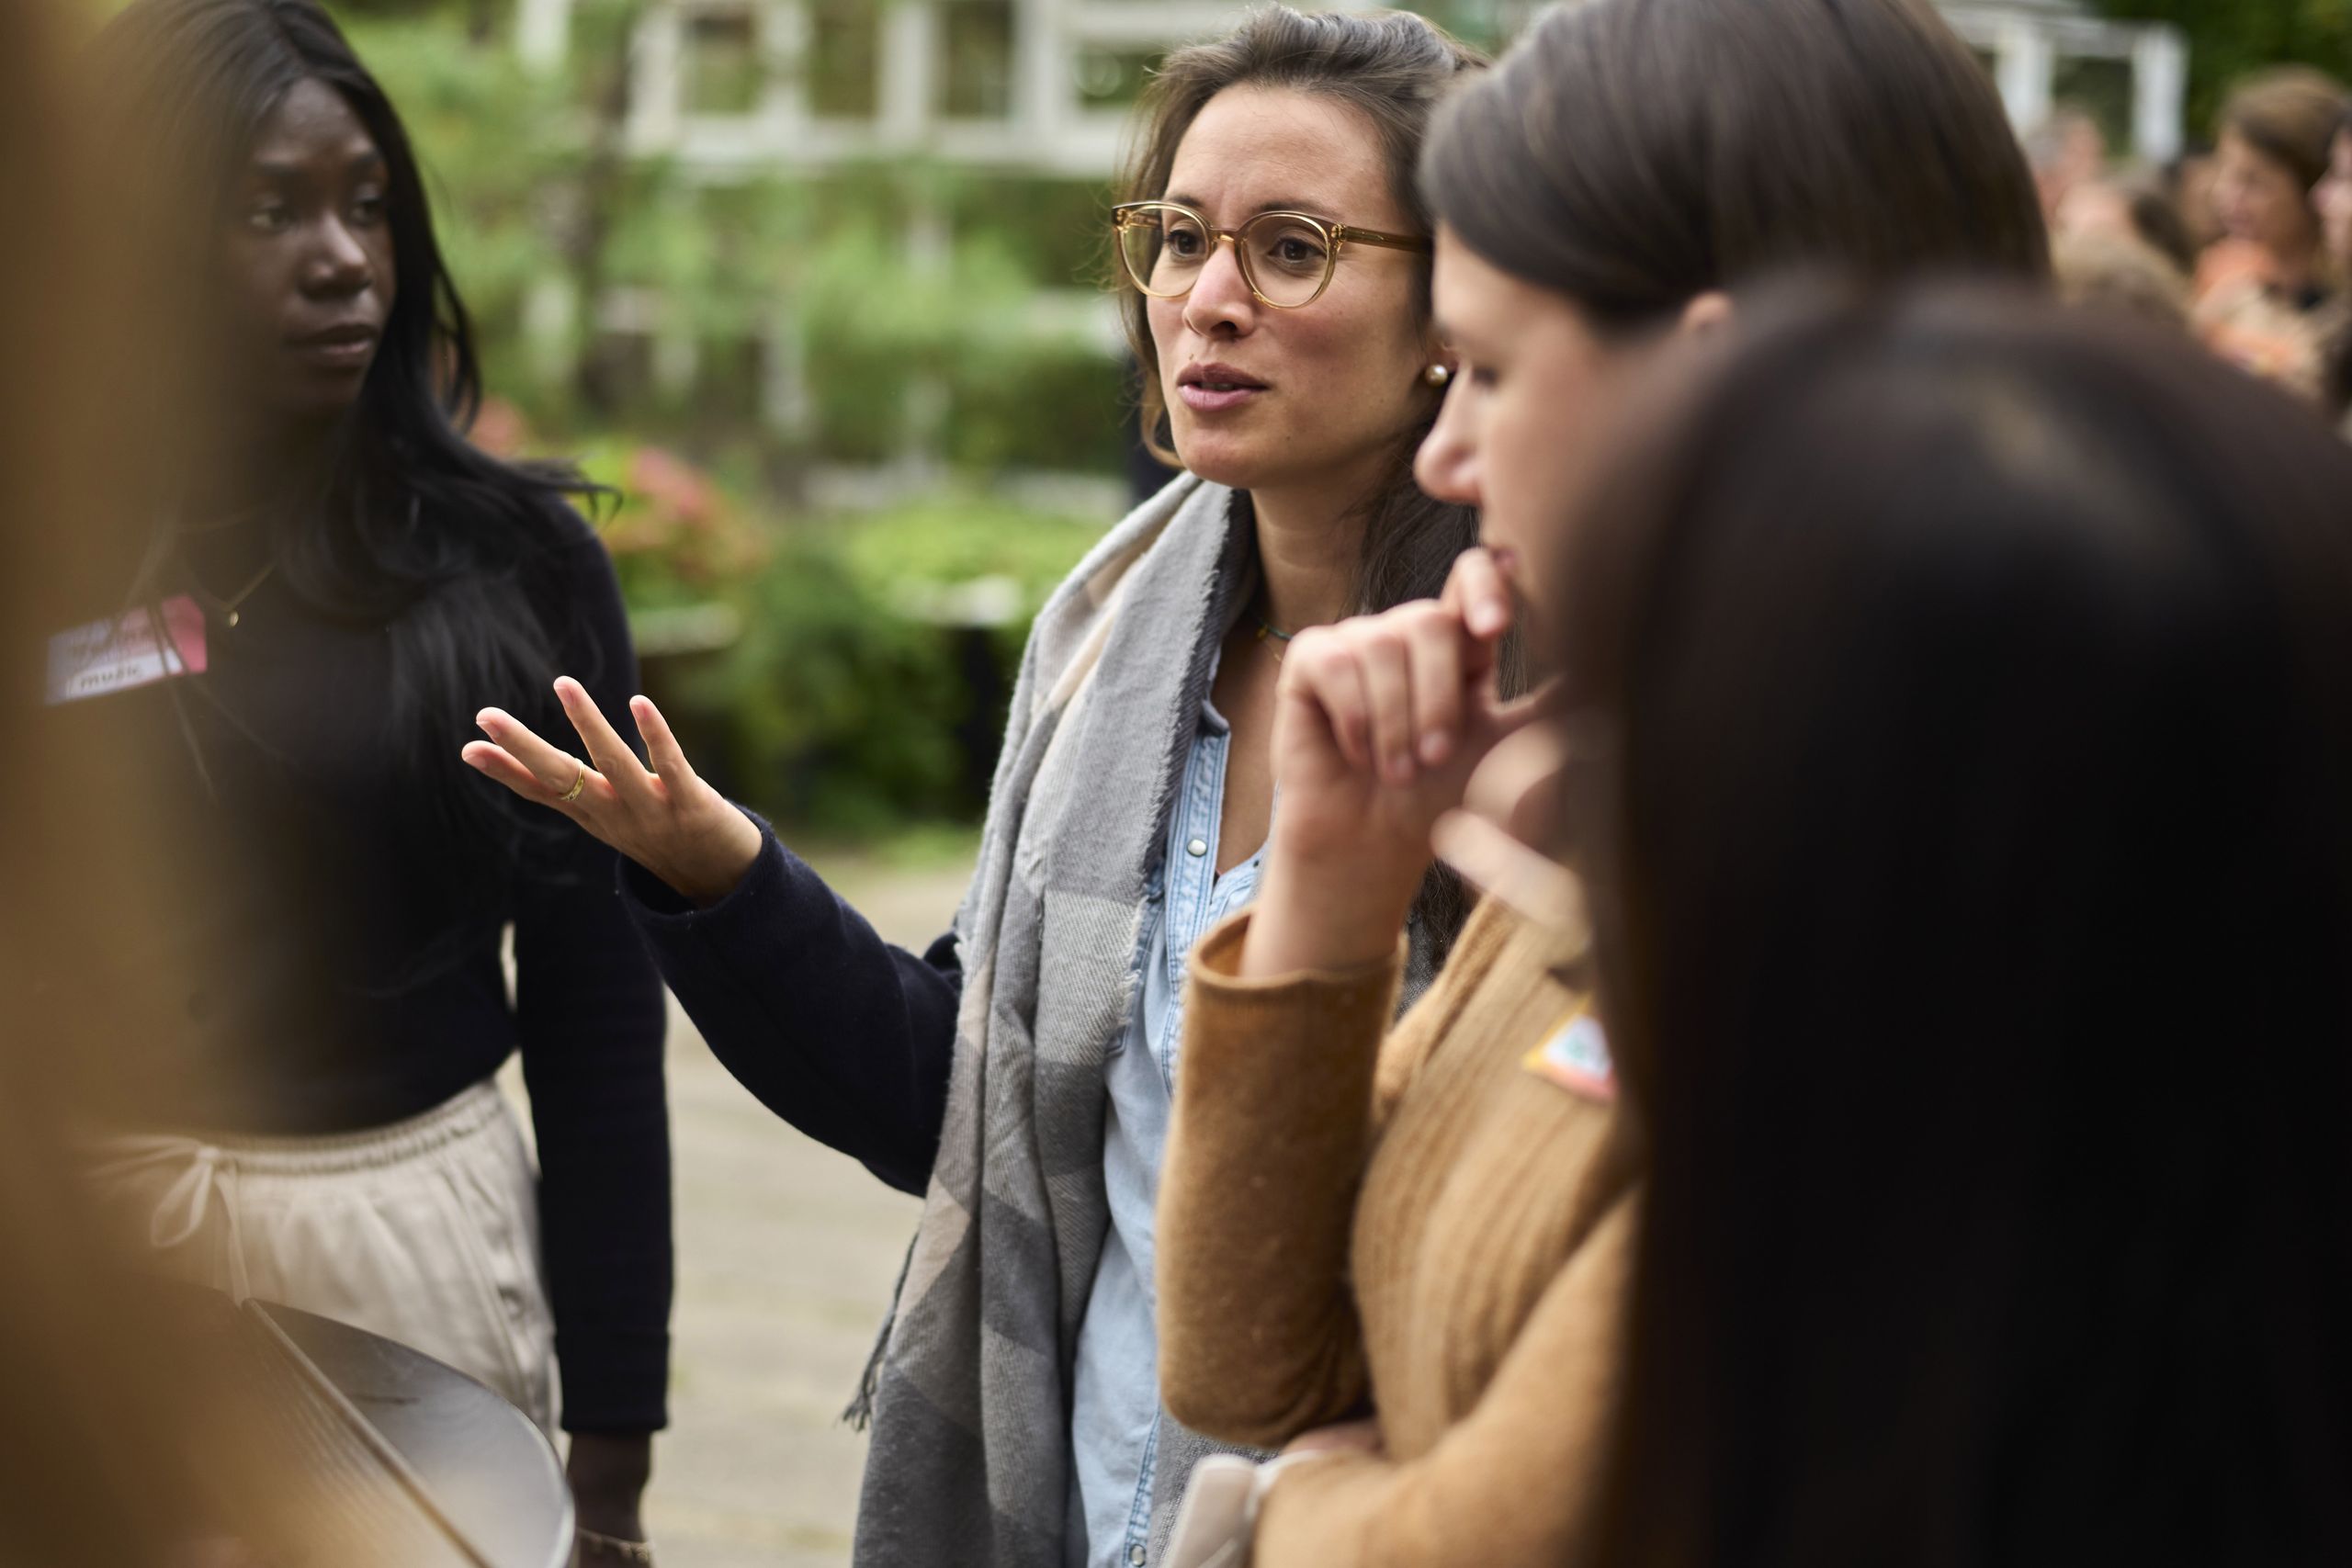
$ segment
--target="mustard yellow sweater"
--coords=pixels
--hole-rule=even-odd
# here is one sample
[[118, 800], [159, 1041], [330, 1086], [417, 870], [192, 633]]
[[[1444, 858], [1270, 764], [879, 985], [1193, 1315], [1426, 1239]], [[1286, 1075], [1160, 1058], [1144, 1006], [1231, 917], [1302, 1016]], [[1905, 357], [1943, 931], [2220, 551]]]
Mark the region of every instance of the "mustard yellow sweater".
[[1580, 998], [1557, 977], [1555, 939], [1488, 901], [1472, 917], [1436, 986], [1389, 1032], [1398, 964], [1247, 982], [1233, 977], [1248, 912], [1212, 930], [1193, 957], [1176, 1112], [1160, 1197], [1157, 1266], [1163, 1397], [1176, 1419], [1223, 1439], [1268, 1448], [1374, 1404], [1385, 1451], [1320, 1458], [1285, 1470], [1266, 1500], [1256, 1539], [1257, 1568], [1462, 1564], [1495, 1568], [1577, 1562], [1589, 1537], [1605, 1433], [1615, 1399], [1635, 1192], [1634, 1141], [1604, 1088], [1530, 1064], [1580, 1010]]

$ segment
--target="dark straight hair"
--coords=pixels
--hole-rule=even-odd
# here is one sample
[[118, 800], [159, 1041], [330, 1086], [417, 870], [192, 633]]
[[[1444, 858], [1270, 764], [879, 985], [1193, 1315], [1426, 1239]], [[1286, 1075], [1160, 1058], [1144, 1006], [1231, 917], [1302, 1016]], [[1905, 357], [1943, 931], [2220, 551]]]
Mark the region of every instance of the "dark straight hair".
[[1945, 290], [1756, 308], [1727, 358], [1643, 418], [1646, 434], [1583, 517], [1564, 575], [1566, 681], [1601, 753], [1570, 832], [1592, 884], [1603, 1007], [1648, 1152], [1611, 1517], [1600, 1559], [1637, 1568], [2352, 1562], [2352, 1145], [2342, 1125], [2352, 1086], [2352, 456], [2295, 402], [2168, 335], [2011, 295]]
[[[1485, 57], [1408, 12], [1304, 13], [1276, 4], [1251, 10], [1232, 34], [1173, 51], [1155, 74], [1139, 107], [1136, 140], [1121, 183], [1121, 200], [1155, 200], [1166, 196], [1169, 175], [1183, 138], [1209, 100], [1229, 88], [1252, 85], [1294, 90], [1325, 97], [1355, 110], [1377, 142], [1391, 191], [1418, 233], [1430, 233], [1430, 215], [1413, 176], [1424, 133], [1438, 102], [1459, 79], [1484, 68]], [[1362, 498], [1363, 526], [1351, 608], [1358, 613], [1376, 612], [1440, 592], [1456, 557], [1478, 540], [1476, 510], [1434, 500], [1419, 491], [1413, 478], [1413, 457], [1437, 418], [1441, 395], [1430, 390], [1420, 418], [1398, 434], [1392, 460], [1374, 493]], [[1131, 288], [1119, 290], [1122, 323], [1140, 367], [1140, 420], [1147, 448], [1165, 462], [1182, 463], [1161, 433], [1166, 413], [1145, 298]], [[1467, 914], [1467, 900], [1451, 871], [1437, 866], [1415, 908], [1442, 955]], [[1430, 314], [1429, 265], [1423, 260], [1414, 308], [1424, 321]], [[1516, 644], [1508, 649], [1507, 676], [1517, 680]]]
[[[389, 722], [433, 860], [480, 888], [484, 866], [507, 867], [543, 830], [454, 761], [480, 706], [494, 702], [544, 716], [563, 607], [528, 591], [540, 560], [568, 537], [560, 509], [596, 491], [570, 468], [499, 461], [465, 439], [481, 391], [469, 319], [440, 253], [417, 161], [397, 112], [326, 13], [311, 0], [136, 0], [102, 34], [95, 62], [109, 108], [111, 162], [144, 189], [176, 187], [194, 230], [162, 255], [198, 276], [172, 287], [188, 308], [206, 310], [211, 279], [204, 266], [232, 181], [266, 120], [300, 82], [322, 81], [348, 104], [386, 162], [398, 287], [381, 344], [356, 405], [335, 429], [318, 489], [284, 507], [273, 523], [273, 552], [286, 586], [323, 615], [387, 627], [393, 665]], [[150, 581], [173, 548], [168, 497], [159, 498], [148, 560]], [[199, 400], [208, 367], [198, 361], [187, 373]]]
[[1807, 265], [1833, 265], [1870, 278], [1935, 270], [1985, 270], [2038, 277], [2049, 271], [2049, 240], [2025, 158], [1984, 69], [1924, 0], [1590, 0], [1548, 7], [1494, 70], [1465, 87], [1438, 118], [1421, 164], [1421, 186], [1436, 215], [1484, 259], [1524, 280], [1567, 295], [1602, 327], [1646, 325], [1703, 293]]

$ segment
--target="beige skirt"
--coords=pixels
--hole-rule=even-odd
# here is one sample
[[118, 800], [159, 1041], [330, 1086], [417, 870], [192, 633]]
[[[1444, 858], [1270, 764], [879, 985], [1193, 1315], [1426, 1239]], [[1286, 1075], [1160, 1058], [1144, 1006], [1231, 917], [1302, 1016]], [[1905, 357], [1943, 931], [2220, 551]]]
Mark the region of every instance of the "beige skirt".
[[511, 1107], [487, 1079], [424, 1114], [362, 1133], [315, 1137], [157, 1134], [112, 1135], [96, 1141], [90, 1170], [102, 1213], [123, 1227], [132, 1250], [172, 1277], [312, 1312], [404, 1343], [487, 1384], [552, 1432], [557, 1395], [552, 1327], [540, 1258], [536, 1174]]

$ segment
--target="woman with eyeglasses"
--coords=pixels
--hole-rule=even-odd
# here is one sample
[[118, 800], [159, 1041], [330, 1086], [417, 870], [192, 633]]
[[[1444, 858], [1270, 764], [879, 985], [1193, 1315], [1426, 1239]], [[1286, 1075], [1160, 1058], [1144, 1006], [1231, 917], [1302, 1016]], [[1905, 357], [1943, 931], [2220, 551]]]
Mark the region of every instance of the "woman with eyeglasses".
[[[928, 1202], [863, 1400], [874, 1426], [854, 1555], [858, 1563], [1125, 1567], [1156, 1560], [1193, 1461], [1210, 1446], [1163, 1415], [1155, 1373], [1153, 1207], [1178, 1062], [1183, 957], [1201, 931], [1253, 897], [1272, 818], [1274, 694], [1293, 637], [1315, 626], [1434, 592], [1476, 529], [1472, 513], [1415, 489], [1410, 457], [1436, 415], [1446, 366], [1428, 310], [1430, 224], [1412, 172], [1425, 122], [1438, 98], [1477, 58], [1413, 16], [1306, 15], [1270, 6], [1226, 39], [1172, 53], [1149, 91], [1139, 152], [1113, 221], [1132, 345], [1143, 367], [1145, 432], [1186, 471], [1103, 539], [1039, 614], [1023, 661], [973, 883], [954, 931], [920, 954], [889, 948], [763, 825], [702, 783], [650, 702], [632, 704], [650, 771], [569, 679], [558, 684], [581, 749], [569, 751], [493, 708], [465, 760], [621, 851], [624, 896], [671, 984], [723, 1062], [777, 1113]], [[1410, 986], [1431, 972], [1462, 919], [1458, 885], [1431, 873], [1411, 896]]]
[[[1461, 1563], [1499, 1568], [1581, 1561], [1589, 1548], [1623, 1345], [1623, 1290], [1643, 1172], [1643, 1128], [1621, 1109], [1605, 1021], [1591, 1011], [1584, 932], [1567, 898], [1526, 913], [1496, 897], [1480, 904], [1432, 990], [1392, 1030], [1408, 901], [1430, 863], [1433, 829], [1502, 771], [1514, 780], [1486, 810], [1505, 825], [1563, 788], [1544, 694], [1511, 703], [1494, 685], [1495, 647], [1521, 604], [1546, 643], [1563, 529], [1599, 466], [1632, 436], [1618, 414], [1679, 342], [1738, 331], [1738, 292], [1770, 274], [1810, 264], [1875, 283], [1931, 270], [2041, 277], [2048, 248], [2035, 188], [1991, 82], [1924, 0], [1589, 0], [1544, 11], [1500, 64], [1453, 98], [1423, 150], [1420, 182], [1439, 221], [1434, 293], [1440, 328], [1461, 367], [1419, 464], [1429, 493], [1481, 509], [1484, 548], [1465, 553], [1442, 596], [1301, 637], [1277, 687], [1274, 773], [1281, 797], [1258, 903], [1211, 930], [1193, 956], [1179, 1104], [1161, 1207], [1162, 1381], [1171, 1412], [1216, 1438], [1293, 1451], [1261, 1483], [1253, 1542], [1260, 1567]], [[1703, 990], [1710, 976], [1678, 972], [1664, 983]]]

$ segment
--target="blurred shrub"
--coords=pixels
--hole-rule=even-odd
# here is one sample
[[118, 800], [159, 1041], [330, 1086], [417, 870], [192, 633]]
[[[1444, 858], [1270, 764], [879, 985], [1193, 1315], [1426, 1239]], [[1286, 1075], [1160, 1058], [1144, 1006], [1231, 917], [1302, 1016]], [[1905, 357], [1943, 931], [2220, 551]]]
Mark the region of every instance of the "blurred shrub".
[[1074, 518], [1040, 513], [1001, 499], [973, 494], [945, 493], [833, 525], [841, 554], [862, 581], [888, 592], [912, 584], [944, 587], [986, 578], [1010, 579], [1019, 592], [1015, 629], [1023, 635], [1033, 614], [1114, 519]]
[[942, 194], [949, 221], [959, 235], [984, 235], [1005, 249], [1031, 287], [1046, 288], [1091, 288], [1107, 281], [1112, 265], [1108, 223], [1111, 193], [1105, 181], [1042, 176], [976, 175], [965, 177]]
[[579, 456], [585, 473], [617, 493], [617, 501], [600, 519], [600, 532], [613, 558], [628, 602], [634, 610], [662, 609], [727, 599], [737, 584], [761, 569], [769, 553], [767, 543], [741, 505], [707, 473], [663, 447], [610, 439], [591, 444]]
[[556, 389], [543, 384], [523, 349], [524, 302], [533, 284], [569, 270], [558, 235], [587, 159], [576, 125], [578, 85], [568, 75], [539, 76], [524, 70], [512, 49], [472, 39], [461, 15], [445, 8], [424, 15], [366, 14], [344, 17], [352, 43], [398, 107], [423, 164], [439, 238], [475, 322], [490, 386], [546, 413]]
[[[590, 471], [630, 492], [604, 529], [632, 610], [650, 620], [688, 604], [726, 608], [740, 635], [722, 649], [649, 661], [648, 675], [696, 762], [722, 790], [780, 821], [833, 837], [872, 837], [914, 822], [978, 818], [1027, 630], [1035, 609], [1103, 530], [1103, 521], [1063, 518], [987, 498], [944, 495], [869, 516], [751, 525], [722, 486], [664, 450], [616, 444], [592, 448]], [[963, 612], [984, 606], [988, 625]]]
[[867, 837], [910, 819], [969, 815], [959, 787], [967, 772], [957, 735], [971, 712], [972, 694], [957, 670], [951, 638], [940, 628], [906, 619], [852, 570], [828, 530], [791, 531], [736, 596], [743, 613], [743, 634], [734, 645], [683, 679], [678, 692], [695, 730], [721, 747], [718, 780], [738, 798], [776, 819], [831, 835]]
[[[1013, 466], [1115, 471], [1121, 460], [1115, 355], [1087, 296], [1102, 278], [1107, 193], [1100, 181], [986, 173], [894, 156], [808, 175], [782, 171], [714, 180], [667, 159], [628, 156], [621, 143], [628, 34], [649, 0], [578, 0], [571, 53], [560, 69], [539, 76], [521, 68], [502, 10], [492, 27], [481, 6], [385, 0], [350, 17], [353, 40], [401, 108], [425, 168], [442, 237], [479, 330], [490, 386], [548, 432], [623, 425], [698, 457], [751, 449], [768, 478], [788, 489], [801, 462], [883, 463], [913, 453], [962, 467]], [[740, 98], [742, 82], [704, 85]]]
[[2231, 84], [2241, 75], [2267, 65], [2301, 62], [2343, 75], [2352, 51], [2352, 0], [2097, 0], [2095, 10], [2120, 19], [2168, 21], [2181, 28], [2188, 38], [2189, 62], [2186, 128], [2191, 136], [2211, 136], [2213, 119]]
[[1125, 364], [1092, 348], [1049, 345], [980, 349], [960, 356], [948, 374], [951, 415], [946, 431], [949, 461], [972, 468], [1012, 467], [1045, 469], [1113, 471], [1123, 462], [1129, 403]]

